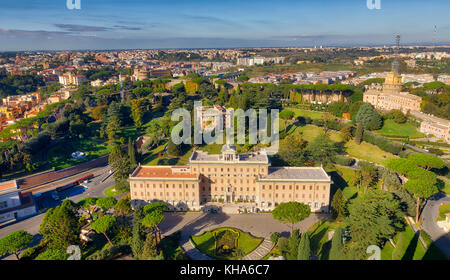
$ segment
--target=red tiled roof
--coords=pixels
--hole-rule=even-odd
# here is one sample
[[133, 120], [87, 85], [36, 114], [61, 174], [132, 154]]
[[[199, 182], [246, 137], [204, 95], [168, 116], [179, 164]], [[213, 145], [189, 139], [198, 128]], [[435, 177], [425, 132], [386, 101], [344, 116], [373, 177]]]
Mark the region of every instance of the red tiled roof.
[[8, 182], [4, 182], [0, 183], [0, 191], [6, 190], [11, 188], [15, 188], [16, 186], [15, 181], [6, 181]]

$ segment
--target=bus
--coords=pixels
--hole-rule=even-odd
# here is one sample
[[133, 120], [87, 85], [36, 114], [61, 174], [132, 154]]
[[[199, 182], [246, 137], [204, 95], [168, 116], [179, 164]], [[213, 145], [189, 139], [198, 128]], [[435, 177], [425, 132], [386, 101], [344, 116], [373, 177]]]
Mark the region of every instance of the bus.
[[94, 177], [94, 175], [93, 174], [89, 174], [87, 175], [82, 177], [64, 186], [63, 186], [56, 188], [57, 193], [58, 192], [61, 192], [71, 188], [75, 186], [77, 186], [81, 184], [81, 183]]

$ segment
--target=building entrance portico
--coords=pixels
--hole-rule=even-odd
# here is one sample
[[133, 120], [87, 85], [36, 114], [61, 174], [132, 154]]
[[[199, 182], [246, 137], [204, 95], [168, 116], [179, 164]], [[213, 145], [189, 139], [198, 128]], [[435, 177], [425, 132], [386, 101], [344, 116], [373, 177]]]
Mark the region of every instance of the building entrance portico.
[[232, 190], [232, 186], [230, 185], [229, 184], [226, 188], [225, 197], [225, 201], [226, 203], [230, 203], [234, 202], [234, 192]]

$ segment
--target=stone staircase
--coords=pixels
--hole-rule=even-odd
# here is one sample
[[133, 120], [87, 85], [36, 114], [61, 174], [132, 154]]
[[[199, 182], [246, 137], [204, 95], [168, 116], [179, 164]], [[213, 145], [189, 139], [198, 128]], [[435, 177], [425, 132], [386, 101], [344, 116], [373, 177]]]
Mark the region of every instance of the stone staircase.
[[192, 260], [212, 260], [214, 259], [204, 254], [197, 249], [192, 243], [190, 239], [189, 239], [181, 245], [182, 249], [185, 251], [187, 256]]
[[259, 260], [263, 258], [272, 250], [273, 246], [272, 242], [270, 240], [266, 239], [264, 239], [262, 243], [253, 251], [249, 254], [242, 258], [241, 260]]
[[[263, 258], [272, 250], [273, 246], [272, 242], [268, 239], [264, 239], [262, 243], [253, 251], [249, 254], [241, 259], [242, 260], [259, 260]], [[185, 251], [187, 256], [192, 260], [214, 260], [213, 258], [206, 255], [199, 251], [192, 243], [190, 239], [189, 239], [181, 245], [182, 249]]]

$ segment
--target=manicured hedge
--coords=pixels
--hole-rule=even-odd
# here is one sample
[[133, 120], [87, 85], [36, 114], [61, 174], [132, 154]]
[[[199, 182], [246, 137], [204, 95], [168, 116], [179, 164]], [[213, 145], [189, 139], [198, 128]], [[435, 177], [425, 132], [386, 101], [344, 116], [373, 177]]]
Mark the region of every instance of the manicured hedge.
[[352, 158], [346, 156], [340, 155], [338, 155], [333, 158], [333, 162], [339, 165], [346, 166], [350, 166], [354, 164], [355, 162], [356, 161]]
[[367, 131], [365, 131], [363, 137], [363, 141], [370, 143], [377, 146], [384, 151], [397, 155], [403, 150], [403, 144], [398, 143], [390, 141], [389, 139], [383, 136]]

